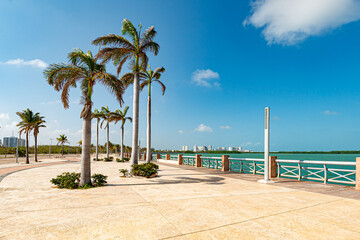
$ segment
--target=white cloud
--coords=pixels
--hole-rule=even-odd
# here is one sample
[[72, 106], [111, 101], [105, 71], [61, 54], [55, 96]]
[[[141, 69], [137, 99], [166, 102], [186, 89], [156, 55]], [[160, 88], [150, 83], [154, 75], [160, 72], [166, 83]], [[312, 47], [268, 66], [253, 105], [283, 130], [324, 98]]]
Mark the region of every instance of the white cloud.
[[334, 112], [327, 110], [326, 109], [323, 113], [323, 114], [328, 115], [337, 115], [338, 113], [339, 112]]
[[244, 25], [252, 25], [258, 28], [263, 28], [262, 33], [268, 44], [274, 44], [293, 45], [303, 41], [310, 36], [318, 36], [337, 28], [343, 25], [360, 19], [360, 0], [271, 0], [256, 0], [251, 3], [252, 13], [243, 23]]
[[179, 134], [183, 134], [184, 133], [183, 130], [179, 130], [178, 132]]
[[195, 127], [195, 131], [200, 132], [213, 132], [212, 128], [201, 123], [196, 129]]
[[276, 121], [281, 119], [279, 118], [281, 117], [275, 116], [271, 118], [274, 120]]
[[225, 129], [229, 130], [233, 128], [230, 126], [220, 126], [220, 129]]
[[247, 142], [242, 144], [241, 145], [245, 147], [255, 146], [259, 146], [260, 144], [260, 142], [254, 142], [256, 143], [251, 142]]
[[0, 113], [0, 119], [3, 120], [9, 120], [10, 118], [8, 113]]
[[42, 102], [40, 103], [46, 105], [57, 104], [61, 104], [61, 101], [59, 100], [53, 100], [55, 101]]
[[12, 59], [5, 62], [0, 62], [0, 64], [4, 65], [8, 65], [25, 66], [30, 66], [38, 68], [45, 68], [49, 65], [47, 63], [39, 59], [37, 59], [26, 61], [23, 59], [17, 58], [19, 59]]
[[[192, 75], [192, 80], [196, 85], [201, 86], [210, 87], [214, 86], [219, 87], [220, 85], [220, 83], [216, 80], [220, 78], [220, 77], [218, 73], [213, 71], [209, 69], [203, 70], [197, 69]], [[215, 80], [215, 81], [213, 84], [212, 81]]]

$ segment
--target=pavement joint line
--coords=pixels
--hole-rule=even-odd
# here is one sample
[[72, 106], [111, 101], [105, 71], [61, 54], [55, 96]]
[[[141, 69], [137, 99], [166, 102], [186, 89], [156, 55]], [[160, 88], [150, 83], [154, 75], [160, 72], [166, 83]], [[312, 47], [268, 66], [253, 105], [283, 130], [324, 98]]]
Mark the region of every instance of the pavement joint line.
[[145, 201], [146, 202], [137, 202], [116, 204], [98, 205], [89, 206], [75, 207], [57, 208], [40, 209], [34, 210], [13, 211], [11, 212], [1, 212], [4, 213], [18, 213], [35, 212], [49, 211], [56, 210], [62, 210], [79, 209], [93, 208], [102, 207], [114, 206], [131, 205], [137, 205], [135, 206], [147, 205], [150, 203]]
[[340, 201], [343, 199], [338, 199], [340, 200], [336, 200], [324, 202], [308, 206], [290, 210], [280, 212], [271, 214], [249, 219], [231, 223], [218, 226], [206, 229], [195, 231], [178, 235], [171, 236], [159, 239], [159, 240], [163, 240], [170, 239], [176, 237], [181, 237], [198, 233], [205, 232], [213, 230], [218, 229], [229, 226], [231, 226], [243, 223], [250, 222], [266, 218], [270, 217], [284, 214], [294, 212], [301, 210], [312, 208], [318, 206], [327, 204]]
[[[145, 201], [154, 209], [170, 224], [182, 235], [183, 235], [183, 232], [175, 225], [164, 215], [154, 206], [152, 202], [147, 200], [147, 199], [143, 198], [145, 197], [135, 189], [132, 187], [135, 192]], [[189, 238], [185, 236], [187, 239]]]

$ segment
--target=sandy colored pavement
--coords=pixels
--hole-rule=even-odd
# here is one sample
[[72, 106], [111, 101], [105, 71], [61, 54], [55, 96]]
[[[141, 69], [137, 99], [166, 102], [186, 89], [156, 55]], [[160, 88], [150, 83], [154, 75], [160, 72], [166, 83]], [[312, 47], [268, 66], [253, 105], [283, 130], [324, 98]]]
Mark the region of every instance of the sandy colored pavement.
[[127, 163], [105, 162], [92, 162], [92, 172], [109, 175], [108, 186], [84, 190], [70, 190], [53, 188], [49, 180], [53, 177], [65, 171], [80, 171], [80, 163], [62, 164], [30, 169], [10, 174], [0, 182], [0, 239], [154, 239], [360, 239], [360, 201], [358, 200], [288, 188], [274, 185], [266, 185], [255, 182], [193, 170], [188, 170], [166, 165], [160, 165], [160, 177], [151, 179], [133, 178], [119, 178], [118, 169], [128, 167]]

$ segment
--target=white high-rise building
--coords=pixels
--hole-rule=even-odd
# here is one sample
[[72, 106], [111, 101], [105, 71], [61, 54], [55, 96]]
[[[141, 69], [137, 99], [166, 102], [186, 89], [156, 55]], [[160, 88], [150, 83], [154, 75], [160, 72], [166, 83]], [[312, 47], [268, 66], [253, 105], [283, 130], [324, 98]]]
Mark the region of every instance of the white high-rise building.
[[182, 151], [188, 151], [189, 149], [189, 147], [187, 146], [182, 146]]
[[226, 147], [220, 147], [219, 146], [218, 151], [226, 151]]
[[198, 151], [198, 147], [195, 145], [194, 144], [193, 151], [196, 152]]
[[210, 144], [208, 147], [208, 151], [212, 151], [212, 146]]

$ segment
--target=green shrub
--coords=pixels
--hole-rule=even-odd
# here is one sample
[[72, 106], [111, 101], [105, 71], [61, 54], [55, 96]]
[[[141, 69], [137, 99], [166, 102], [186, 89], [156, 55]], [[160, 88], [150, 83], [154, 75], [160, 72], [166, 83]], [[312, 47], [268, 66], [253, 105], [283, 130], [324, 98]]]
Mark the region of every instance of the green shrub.
[[116, 162], [121, 162], [121, 159], [120, 158], [116, 158]]
[[59, 175], [55, 178], [54, 178], [49, 181], [60, 188], [63, 188], [74, 189], [79, 187], [80, 177], [80, 173], [74, 173], [76, 172], [71, 173], [69, 172], [65, 172], [60, 175]]
[[107, 183], [106, 179], [108, 177], [101, 174], [94, 174], [91, 176], [92, 180], [92, 184], [85, 184], [85, 185], [81, 187], [79, 186], [80, 180], [80, 173], [71, 172], [65, 172], [60, 175], [59, 175], [55, 178], [51, 179], [50, 182], [60, 188], [75, 189], [79, 188], [82, 189], [87, 189], [87, 188], [103, 186]]
[[125, 157], [121, 160], [124, 160], [124, 162], [129, 161], [131, 159], [129, 158]]
[[132, 174], [136, 176], [141, 176], [146, 177], [148, 178], [157, 174], [157, 169], [158, 171], [159, 166], [153, 163], [144, 163], [142, 164], [135, 164], [133, 165]]
[[110, 161], [111, 160], [114, 160], [114, 157], [113, 156], [109, 156]]
[[107, 158], [106, 156], [103, 161], [106, 162], [110, 162], [114, 160], [110, 158], [112, 157]]
[[92, 183], [94, 187], [104, 186], [107, 182], [106, 179], [107, 181], [107, 176], [105, 176], [101, 174], [94, 174], [91, 176], [93, 180]]
[[129, 171], [126, 169], [119, 169], [119, 172], [123, 174], [122, 176], [126, 176], [126, 173]]

